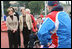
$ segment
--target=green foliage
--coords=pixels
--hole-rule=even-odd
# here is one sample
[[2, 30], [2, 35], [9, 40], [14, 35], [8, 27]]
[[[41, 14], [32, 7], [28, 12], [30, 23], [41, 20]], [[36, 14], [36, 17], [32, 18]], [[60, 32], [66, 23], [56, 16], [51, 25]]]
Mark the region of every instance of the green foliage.
[[9, 1], [3, 1], [4, 7], [4, 14], [7, 15], [7, 11], [8, 7], [10, 7]]
[[[44, 1], [17, 1], [19, 4], [19, 6], [24, 6], [25, 4], [25, 8], [29, 8], [30, 9], [32, 14], [40, 14], [42, 10], [43, 8], [44, 10]], [[7, 10], [9, 6], [10, 8], [10, 6], [9, 2], [11, 1], [4, 1], [4, 12], [6, 16], [7, 14]]]
[[18, 1], [18, 2], [20, 6], [24, 6], [24, 4], [27, 9], [28, 7], [28, 3], [31, 1]]
[[32, 1], [28, 3], [28, 5], [30, 9], [32, 14], [40, 14], [41, 11], [44, 7], [44, 2], [42, 1]]

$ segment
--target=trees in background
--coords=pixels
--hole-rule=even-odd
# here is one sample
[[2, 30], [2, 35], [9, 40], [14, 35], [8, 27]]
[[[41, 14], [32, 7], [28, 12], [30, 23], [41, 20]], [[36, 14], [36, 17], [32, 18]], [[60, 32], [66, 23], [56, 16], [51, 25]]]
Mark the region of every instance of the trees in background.
[[10, 7], [9, 1], [3, 1], [4, 5], [4, 14], [7, 15], [7, 11], [8, 7]]
[[28, 3], [28, 5], [31, 11], [31, 13], [36, 15], [41, 13], [41, 12], [44, 7], [44, 1], [32, 1]]
[[[25, 6], [25, 8], [29, 8], [30, 9], [32, 14], [40, 14], [42, 10], [44, 7], [44, 1], [17, 1], [19, 4], [19, 6]], [[7, 14], [7, 8], [11, 6], [10, 5], [9, 2], [11, 1], [3, 1], [4, 3], [4, 12], [6, 16]]]

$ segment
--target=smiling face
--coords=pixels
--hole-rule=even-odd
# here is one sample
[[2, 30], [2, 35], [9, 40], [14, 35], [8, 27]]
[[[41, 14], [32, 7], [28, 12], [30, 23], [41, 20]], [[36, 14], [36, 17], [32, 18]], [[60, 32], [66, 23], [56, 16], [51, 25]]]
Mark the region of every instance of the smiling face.
[[8, 13], [10, 16], [13, 15], [13, 11], [11, 9]]
[[10, 10], [9, 15], [13, 15], [13, 12], [11, 11]]
[[12, 8], [10, 6], [7, 10], [9, 16], [12, 16], [14, 12]]

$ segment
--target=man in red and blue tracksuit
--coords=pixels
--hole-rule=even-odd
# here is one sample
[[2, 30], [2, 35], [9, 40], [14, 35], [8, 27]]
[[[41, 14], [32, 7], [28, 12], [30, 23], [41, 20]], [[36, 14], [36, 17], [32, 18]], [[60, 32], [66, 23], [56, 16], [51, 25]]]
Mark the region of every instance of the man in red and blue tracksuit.
[[44, 45], [44, 48], [71, 48], [71, 20], [69, 16], [66, 12], [63, 11], [63, 8], [58, 1], [48, 1], [48, 5], [47, 8], [48, 6], [48, 11], [49, 11], [51, 12], [47, 15], [45, 20], [39, 29], [38, 33], [37, 34], [38, 38], [40, 41], [41, 45]]

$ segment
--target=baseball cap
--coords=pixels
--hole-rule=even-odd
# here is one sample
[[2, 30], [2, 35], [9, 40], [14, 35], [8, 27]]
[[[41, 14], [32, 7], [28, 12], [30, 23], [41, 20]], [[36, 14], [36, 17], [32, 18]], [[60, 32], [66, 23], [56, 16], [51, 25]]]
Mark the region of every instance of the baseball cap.
[[60, 3], [58, 1], [48, 1], [48, 6], [56, 6]]

